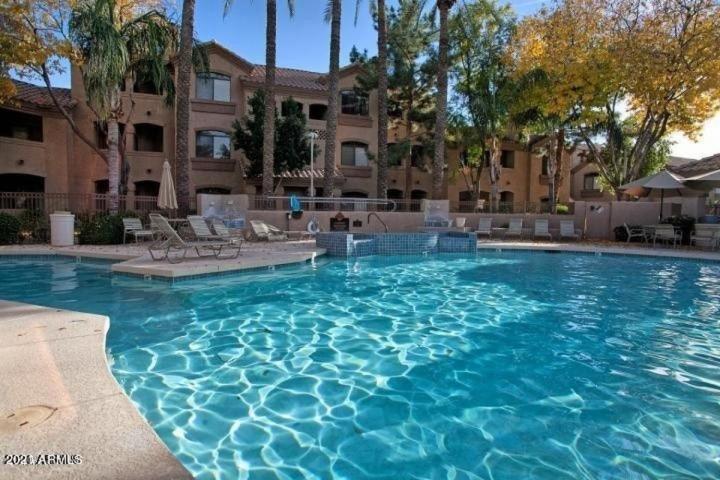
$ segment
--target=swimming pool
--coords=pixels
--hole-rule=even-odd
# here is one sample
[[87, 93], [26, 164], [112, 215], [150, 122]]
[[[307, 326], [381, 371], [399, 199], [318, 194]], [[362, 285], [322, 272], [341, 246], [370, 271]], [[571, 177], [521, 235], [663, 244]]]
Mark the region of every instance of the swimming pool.
[[199, 478], [491, 478], [495, 479], [656, 478], [719, 478], [720, 470], [720, 264], [633, 257], [508, 252], [473, 255], [438, 255], [423, 257], [367, 257], [357, 261], [329, 260], [265, 272], [194, 280], [173, 284], [110, 275], [107, 263], [76, 263], [72, 260], [0, 259], [0, 298], [110, 315], [108, 346], [114, 375], [175, 455]]

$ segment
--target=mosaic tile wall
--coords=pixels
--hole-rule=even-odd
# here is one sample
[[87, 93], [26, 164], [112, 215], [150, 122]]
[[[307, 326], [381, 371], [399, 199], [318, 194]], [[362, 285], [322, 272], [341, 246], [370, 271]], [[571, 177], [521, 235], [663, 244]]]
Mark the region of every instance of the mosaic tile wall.
[[341, 232], [321, 232], [316, 235], [316, 246], [326, 249], [328, 255], [335, 256], [404, 255], [445, 252], [453, 252], [464, 253], [475, 252], [477, 246], [475, 233], [394, 233], [356, 234]]

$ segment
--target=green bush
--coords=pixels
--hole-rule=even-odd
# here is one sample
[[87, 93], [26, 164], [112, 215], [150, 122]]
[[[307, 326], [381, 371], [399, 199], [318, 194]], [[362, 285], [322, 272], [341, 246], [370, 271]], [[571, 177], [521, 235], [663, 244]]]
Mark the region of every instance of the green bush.
[[561, 204], [557, 204], [556, 207], [556, 214], [560, 214], [562, 215], [569, 214], [569, 208], [567, 205]]
[[79, 233], [78, 239], [80, 244], [108, 245], [122, 243], [123, 229], [122, 218], [128, 215], [110, 214], [102, 213], [88, 216], [79, 216], [76, 221], [76, 227]]
[[12, 215], [4, 213], [0, 213], [0, 244], [13, 244], [18, 242], [20, 229], [20, 220]]
[[22, 212], [19, 217], [20, 225], [20, 234], [23, 241], [43, 242], [47, 240], [49, 229], [47, 218], [44, 212], [40, 210], [35, 210], [27, 209]]

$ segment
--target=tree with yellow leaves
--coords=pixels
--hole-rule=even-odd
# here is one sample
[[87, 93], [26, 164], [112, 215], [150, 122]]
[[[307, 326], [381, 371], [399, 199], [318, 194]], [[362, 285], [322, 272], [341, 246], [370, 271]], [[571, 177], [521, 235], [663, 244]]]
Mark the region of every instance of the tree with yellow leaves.
[[[587, 145], [606, 185], [615, 190], [621, 185], [637, 178], [643, 170], [656, 144], [670, 132], [679, 131], [691, 136], [697, 133], [704, 122], [720, 109], [720, 5], [717, 0], [616, 0], [612, 2], [597, 0], [564, 0], [522, 22], [515, 37], [512, 52], [512, 63], [519, 75], [535, 70], [545, 73], [547, 82], [526, 99], [543, 115], [560, 119], [559, 124], [572, 129]], [[633, 142], [620, 157], [604, 151], [597, 138], [608, 138], [618, 117], [631, 118]]]

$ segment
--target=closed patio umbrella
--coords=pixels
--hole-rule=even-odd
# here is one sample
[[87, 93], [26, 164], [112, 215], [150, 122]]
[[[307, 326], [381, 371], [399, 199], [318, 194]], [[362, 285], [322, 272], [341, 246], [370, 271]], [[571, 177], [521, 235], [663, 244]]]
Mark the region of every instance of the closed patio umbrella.
[[168, 161], [165, 159], [163, 166], [163, 171], [160, 184], [158, 199], [158, 207], [162, 209], [173, 210], [178, 208], [173, 180], [171, 171], [171, 167]]
[[681, 191], [686, 188], [683, 178], [678, 176], [667, 170], [664, 170], [655, 174], [644, 177], [619, 187], [620, 190], [629, 195], [640, 196], [648, 196], [654, 190], [660, 190], [660, 212], [659, 219], [662, 220], [662, 214], [665, 190], [676, 190], [679, 195], [682, 195]]

